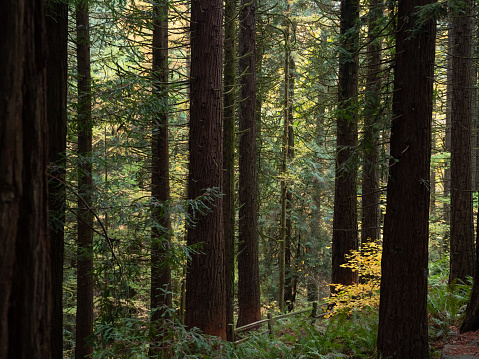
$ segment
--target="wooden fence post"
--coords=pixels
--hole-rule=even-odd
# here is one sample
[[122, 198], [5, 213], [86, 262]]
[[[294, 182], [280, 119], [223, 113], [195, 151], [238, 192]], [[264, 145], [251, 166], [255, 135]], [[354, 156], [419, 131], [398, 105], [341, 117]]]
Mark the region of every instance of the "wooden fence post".
[[268, 314], [267, 312], [268, 324], [268, 329], [270, 334], [273, 335], [274, 335], [274, 331], [273, 326], [274, 325], [273, 318], [272, 314], [269, 312]]
[[310, 316], [310, 318], [311, 316], [313, 323], [316, 318], [317, 314], [317, 308], [318, 304], [315, 300], [315, 302], [313, 302], [313, 308]]

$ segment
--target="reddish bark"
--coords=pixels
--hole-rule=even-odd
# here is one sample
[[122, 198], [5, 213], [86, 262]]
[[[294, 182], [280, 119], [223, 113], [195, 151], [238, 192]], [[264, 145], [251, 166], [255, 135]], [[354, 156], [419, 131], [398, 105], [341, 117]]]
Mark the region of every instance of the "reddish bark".
[[237, 327], [261, 320], [260, 305], [260, 297], [258, 251], [258, 223], [257, 219], [258, 207], [257, 161], [256, 138], [256, 75], [255, 71], [256, 51], [256, 28], [255, 24], [256, 10], [256, 1], [244, 0], [242, 4], [242, 10], [240, 15], [239, 62], [241, 76], [241, 97], [239, 119], [240, 140], [239, 145], [239, 230], [238, 259], [238, 302], [239, 310]]
[[359, 39], [358, 34], [354, 29], [359, 18], [359, 0], [342, 0], [341, 5], [341, 23], [340, 30], [342, 41], [341, 45], [344, 49], [340, 54], [339, 62], [338, 105], [336, 163], [332, 249], [332, 283], [348, 285], [358, 282], [358, 274], [350, 269], [341, 267], [346, 261], [345, 255], [358, 248], [357, 199], [357, 167], [353, 157], [357, 144], [357, 110], [358, 58], [357, 52]]
[[429, 358], [427, 316], [428, 239], [429, 204], [429, 188], [434, 65], [435, 45], [435, 20], [427, 20], [418, 28], [417, 7], [430, 4], [431, 0], [401, 0], [398, 6], [398, 29], [396, 35], [396, 63], [394, 84], [393, 107], [394, 118], [392, 124], [390, 145], [391, 157], [387, 195], [387, 204], [384, 228], [378, 338], [378, 356], [382, 358]]
[[[188, 197], [193, 200], [205, 193], [205, 189], [212, 188], [221, 189], [223, 182], [222, 101], [223, 35], [223, 2], [218, 0], [200, 0], [191, 3], [191, 78], [190, 111], [190, 128], [189, 151], [190, 155], [188, 189]], [[226, 302], [224, 252], [224, 237], [222, 199], [217, 196], [210, 211], [204, 215], [191, 212], [197, 224], [188, 228], [187, 241], [188, 246], [199, 244], [198, 253], [193, 254], [187, 270], [186, 287], [186, 314], [185, 323], [189, 328], [197, 327], [207, 334], [226, 338]]]

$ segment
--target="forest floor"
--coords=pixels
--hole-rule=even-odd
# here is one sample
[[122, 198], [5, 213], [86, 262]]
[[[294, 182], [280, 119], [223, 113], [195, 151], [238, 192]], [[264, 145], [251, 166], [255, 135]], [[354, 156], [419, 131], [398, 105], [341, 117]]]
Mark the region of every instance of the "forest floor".
[[439, 357], [442, 359], [479, 359], [479, 330], [475, 332], [469, 332], [461, 334], [458, 334], [458, 328], [453, 328], [452, 332], [456, 334], [454, 334], [444, 341], [436, 343], [435, 347], [438, 352], [443, 354]]

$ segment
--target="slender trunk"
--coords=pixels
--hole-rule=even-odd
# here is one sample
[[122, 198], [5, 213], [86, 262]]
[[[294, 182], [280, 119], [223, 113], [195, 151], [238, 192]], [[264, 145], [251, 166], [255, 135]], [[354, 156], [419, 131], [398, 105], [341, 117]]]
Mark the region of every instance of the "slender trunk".
[[[293, 194], [291, 188], [288, 187], [286, 197], [286, 232], [285, 255], [285, 296], [284, 300], [288, 307], [288, 311], [292, 311], [294, 307], [295, 292], [294, 287], [296, 272], [292, 267], [292, 252], [291, 247], [294, 245], [293, 240], [293, 223], [291, 217], [292, 217], [293, 201]], [[289, 103], [288, 110], [290, 122], [288, 129], [288, 161], [291, 162], [294, 157], [294, 130], [291, 124], [293, 120], [293, 104], [292, 104], [294, 97], [294, 79], [295, 63], [293, 57], [290, 55], [289, 78]]]
[[[290, 80], [290, 59], [291, 55], [289, 35], [290, 37], [290, 24], [287, 20], [285, 32], [284, 79], [284, 110], [282, 151], [281, 174], [281, 206], [280, 229], [279, 267], [279, 284], [278, 303], [280, 311], [284, 313], [285, 305], [285, 278], [286, 270], [285, 266], [287, 227], [287, 194], [288, 190], [287, 183], [287, 165], [289, 141], [289, 124], [290, 126], [289, 110], [290, 98], [289, 100], [290, 88], [289, 82]], [[288, 0], [286, 15], [288, 18], [290, 10], [290, 4]]]
[[153, 62], [152, 66], [153, 90], [159, 105], [159, 109], [153, 120], [152, 147], [152, 185], [151, 189], [153, 204], [152, 215], [154, 224], [152, 229], [151, 258], [151, 308], [154, 312], [151, 317], [152, 325], [152, 338], [154, 342], [149, 351], [150, 357], [155, 357], [161, 353], [165, 358], [168, 354], [162, 348], [162, 341], [167, 325], [166, 321], [170, 319], [170, 310], [172, 306], [171, 281], [171, 272], [168, 259], [171, 237], [171, 224], [169, 210], [170, 191], [169, 178], [168, 114], [168, 5], [167, 1], [153, 3]]
[[66, 157], [65, 159], [67, 124], [67, 53], [68, 31], [68, 3], [47, 0], [46, 5], [46, 24], [49, 55], [47, 69], [47, 114], [49, 129], [49, 158], [50, 162], [49, 169], [50, 178], [49, 185], [49, 200], [50, 222], [52, 277], [53, 300], [52, 321], [52, 358], [57, 359], [63, 358], [63, 272], [64, 250], [64, 231], [66, 196], [65, 180], [66, 168]]
[[380, 76], [381, 62], [381, 42], [378, 36], [378, 22], [382, 15], [382, 4], [377, 0], [373, 0], [370, 5], [368, 24], [368, 39], [369, 43], [368, 48], [366, 88], [366, 102], [364, 112], [364, 153], [362, 177], [362, 218], [361, 245], [369, 241], [374, 242], [378, 241], [380, 237], [380, 203], [379, 180], [379, 138], [380, 128], [381, 86]]
[[336, 162], [332, 249], [332, 283], [348, 285], [358, 282], [358, 272], [340, 266], [346, 262], [345, 255], [358, 248], [357, 199], [357, 167], [353, 156], [357, 146], [357, 122], [358, 52], [359, 35], [357, 30], [359, 15], [359, 0], [342, 0], [341, 5], [341, 45], [343, 50], [340, 54], [339, 62], [338, 103]]
[[465, 282], [467, 276], [474, 276], [474, 233], [471, 162], [472, 99], [472, 41], [473, 33], [472, 0], [464, 3], [461, 9], [452, 9], [452, 45], [451, 54], [452, 58], [451, 69], [451, 150], [451, 209], [450, 270], [449, 283], [452, 284], [457, 279]]
[[[444, 150], [447, 152], [451, 152], [451, 145], [452, 141], [451, 136], [451, 97], [452, 91], [451, 87], [452, 75], [452, 60], [451, 56], [447, 56], [447, 75], [446, 84], [447, 88], [446, 95], [446, 105], [445, 128], [445, 139]], [[450, 245], [451, 206], [448, 201], [444, 201], [443, 207], [444, 215], [444, 220], [446, 227], [443, 244], [445, 250], [449, 251]], [[446, 167], [444, 170], [444, 183], [443, 187], [444, 193], [444, 197], [450, 197], [451, 191], [451, 171], [450, 164], [446, 163]], [[450, 54], [452, 50], [452, 26], [451, 24], [448, 33], [448, 53]]]
[[91, 211], [92, 201], [92, 166], [91, 159], [92, 145], [91, 86], [89, 20], [89, 6], [87, 1], [81, 1], [76, 8], [77, 46], [78, 100], [78, 155], [79, 159], [78, 170], [78, 191], [79, 195], [78, 206], [78, 219], [77, 223], [78, 233], [77, 290], [77, 314], [75, 359], [87, 358], [93, 353], [93, 349], [88, 343], [88, 337], [93, 334], [93, 257], [92, 253], [93, 233], [93, 215]]
[[234, 254], [235, 232], [235, 153], [236, 76], [236, 67], [237, 63], [236, 48], [236, 0], [227, 0], [225, 3], [225, 13], [224, 70], [224, 131], [223, 138], [224, 146], [223, 153], [224, 169], [223, 200], [225, 243], [225, 264], [226, 286], [226, 320], [227, 324], [226, 333], [228, 342], [234, 340], [234, 282], [235, 276], [234, 267], [235, 259]]
[[239, 117], [239, 129], [241, 134], [239, 140], [239, 233], [238, 256], [238, 327], [261, 319], [260, 306], [259, 268], [258, 253], [258, 194], [257, 171], [256, 132], [256, 66], [256, 1], [243, 0], [240, 16], [239, 53], [240, 57], [239, 66], [241, 76], [241, 99]]

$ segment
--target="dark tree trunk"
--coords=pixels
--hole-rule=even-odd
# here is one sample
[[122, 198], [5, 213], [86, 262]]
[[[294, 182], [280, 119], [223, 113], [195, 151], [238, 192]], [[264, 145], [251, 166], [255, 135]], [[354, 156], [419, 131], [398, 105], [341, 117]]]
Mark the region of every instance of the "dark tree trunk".
[[364, 135], [363, 142], [364, 152], [362, 178], [362, 219], [361, 244], [378, 241], [380, 237], [380, 197], [379, 186], [380, 182], [379, 177], [379, 138], [380, 128], [381, 86], [380, 76], [381, 62], [381, 41], [378, 33], [379, 29], [378, 22], [382, 15], [382, 4], [377, 0], [373, 0], [370, 5], [368, 24], [368, 39], [369, 43], [368, 47], [367, 64], [366, 93], [366, 101], [364, 111]]
[[236, 48], [236, 26], [237, 4], [236, 0], [227, 0], [225, 3], [225, 10], [224, 25], [225, 29], [224, 52], [224, 128], [223, 139], [224, 145], [223, 154], [224, 168], [223, 191], [224, 230], [225, 240], [225, 265], [226, 287], [226, 321], [227, 325], [226, 332], [228, 341], [234, 340], [234, 286], [235, 274], [234, 269], [235, 259], [234, 255], [235, 233], [235, 142], [236, 98], [236, 67], [237, 63]]
[[88, 338], [93, 332], [93, 258], [92, 253], [93, 231], [93, 214], [91, 210], [92, 200], [92, 170], [91, 155], [92, 149], [91, 82], [90, 59], [89, 14], [88, 1], [81, 1], [76, 8], [77, 45], [78, 101], [78, 155], [79, 159], [78, 170], [78, 219], [77, 223], [78, 233], [77, 286], [77, 295], [76, 338], [75, 359], [87, 358], [93, 353], [93, 349], [88, 343]]
[[67, 53], [68, 31], [68, 4], [64, 2], [59, 2], [52, 0], [47, 0], [45, 14], [49, 57], [47, 68], [47, 114], [49, 130], [49, 172], [50, 176], [49, 187], [50, 231], [51, 243], [52, 284], [53, 296], [52, 325], [52, 358], [57, 359], [63, 358], [63, 291], [64, 231], [66, 196], [65, 180], [66, 166], [65, 152], [66, 148], [67, 120]]
[[260, 305], [260, 296], [258, 250], [258, 227], [257, 223], [258, 207], [257, 161], [256, 140], [256, 76], [255, 69], [256, 51], [256, 0], [243, 0], [240, 18], [239, 54], [240, 55], [239, 66], [241, 76], [241, 97], [239, 123], [240, 136], [239, 143], [239, 233], [238, 256], [238, 302], [239, 310], [237, 327], [261, 320]]
[[[445, 127], [445, 132], [444, 151], [451, 152], [452, 143], [451, 134], [451, 105], [452, 91], [451, 87], [452, 75], [452, 60], [451, 55], [447, 57], [446, 102]], [[451, 206], [447, 201], [444, 201], [443, 207], [444, 215], [444, 220], [446, 227], [443, 242], [443, 250], [449, 251], [450, 245]], [[444, 183], [443, 188], [444, 192], [443, 194], [446, 198], [450, 196], [451, 192], [451, 172], [450, 163], [446, 165], [444, 172]], [[448, 32], [448, 39], [447, 48], [449, 55], [452, 51], [452, 24], [450, 24]]]
[[467, 276], [474, 276], [474, 233], [471, 158], [472, 103], [472, 61], [471, 57], [472, 49], [473, 24], [472, 11], [472, 1], [467, 1], [460, 9], [456, 8], [452, 9], [451, 50], [451, 124], [451, 212], [450, 261], [450, 269], [449, 284], [453, 283], [457, 279], [465, 281]]
[[358, 44], [359, 38], [358, 31], [354, 29], [358, 26], [357, 22], [359, 18], [359, 0], [341, 0], [341, 23], [340, 27], [341, 41], [340, 45], [344, 50], [340, 52], [339, 65], [337, 136], [336, 159], [336, 169], [333, 222], [332, 255], [332, 283], [348, 285], [358, 282], [358, 274], [350, 269], [341, 267], [346, 261], [345, 255], [358, 248], [357, 199], [357, 167], [353, 156], [357, 146], [357, 122], [358, 52]]
[[[293, 194], [291, 188], [288, 187], [286, 195], [286, 232], [285, 255], [285, 285], [284, 300], [290, 312], [293, 310], [295, 298], [295, 285], [296, 271], [292, 263], [293, 258], [291, 249], [294, 245], [293, 240], [293, 222], [291, 217], [293, 206]], [[290, 55], [289, 66], [289, 104], [288, 108], [290, 123], [288, 127], [288, 161], [291, 162], [294, 157], [294, 130], [291, 124], [293, 120], [293, 105], [292, 105], [294, 97], [294, 79], [295, 63], [293, 57]]]
[[[218, 0], [200, 0], [191, 3], [191, 72], [190, 129], [189, 150], [190, 156], [188, 190], [188, 196], [192, 200], [205, 193], [206, 188], [221, 188], [223, 184], [222, 82], [223, 54], [223, 3]], [[196, 225], [188, 227], [187, 242], [189, 246], [200, 244], [199, 252], [193, 254], [188, 267], [186, 289], [186, 324], [188, 328], [197, 327], [207, 334], [226, 338], [226, 300], [224, 250], [224, 235], [222, 198], [216, 197], [210, 212], [204, 215], [195, 215]]]
[[429, 4], [431, 0], [400, 0], [398, 11], [398, 21], [396, 37], [396, 60], [393, 102], [393, 117], [390, 145], [391, 157], [387, 196], [387, 207], [384, 226], [378, 338], [378, 356], [382, 358], [429, 358], [427, 316], [428, 237], [429, 203], [429, 183], [430, 167], [435, 41], [435, 20], [428, 20], [417, 30], [418, 22], [416, 7]]
[[150, 348], [149, 356], [155, 357], [161, 353], [163, 333], [166, 328], [165, 320], [170, 320], [169, 310], [172, 306], [171, 281], [171, 269], [167, 258], [169, 252], [171, 237], [171, 224], [169, 210], [170, 193], [169, 176], [168, 112], [168, 3], [165, 1], [153, 3], [153, 62], [152, 66], [153, 90], [157, 98], [159, 110], [153, 120], [152, 141], [152, 185], [151, 190], [153, 203], [152, 214], [154, 224], [152, 230], [151, 241], [151, 308], [153, 312], [151, 319], [153, 323], [152, 336], [154, 343]]
[[281, 208], [280, 223], [279, 258], [279, 284], [278, 303], [279, 309], [282, 313], [285, 308], [286, 259], [287, 224], [287, 205], [288, 183], [287, 179], [288, 171], [288, 165], [289, 129], [291, 120], [289, 116], [290, 98], [289, 100], [290, 90], [290, 62], [291, 58], [290, 39], [290, 35], [291, 29], [289, 20], [290, 12], [290, 1], [287, 2], [284, 36], [285, 37], [284, 54], [284, 103], [283, 111], [284, 115], [283, 126], [282, 149], [281, 170], [281, 193], [280, 204]]
[[0, 162], [2, 170], [0, 174], [0, 266], [1, 273], [0, 286], [0, 359], [15, 358], [23, 359], [34, 358], [51, 358], [51, 326], [52, 294], [49, 229], [48, 224], [48, 186], [46, 177], [48, 162], [48, 127], [46, 113], [47, 94], [46, 83], [46, 46], [43, 1], [32, 2], [20, 0], [2, 2], [1, 23], [5, 30], [0, 38], [0, 47], [3, 51], [0, 63]]

